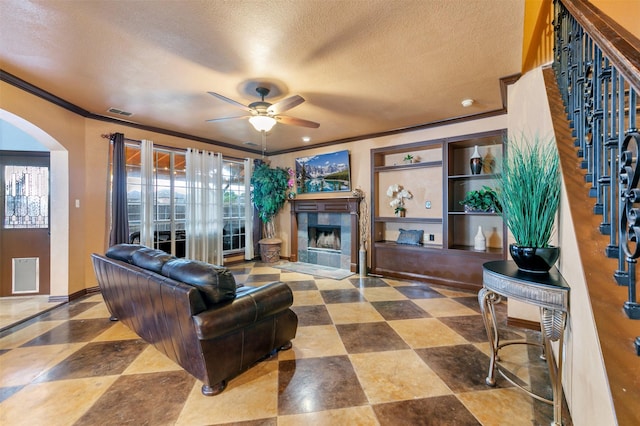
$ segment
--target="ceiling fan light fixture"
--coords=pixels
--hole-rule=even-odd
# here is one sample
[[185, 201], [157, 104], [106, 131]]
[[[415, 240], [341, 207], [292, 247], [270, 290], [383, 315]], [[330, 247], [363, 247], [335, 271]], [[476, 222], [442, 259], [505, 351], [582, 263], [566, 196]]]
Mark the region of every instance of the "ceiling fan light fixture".
[[260, 115], [249, 117], [249, 121], [255, 129], [256, 131], [263, 132], [261, 131], [267, 132], [271, 130], [276, 123], [276, 119], [272, 117], [268, 116]]

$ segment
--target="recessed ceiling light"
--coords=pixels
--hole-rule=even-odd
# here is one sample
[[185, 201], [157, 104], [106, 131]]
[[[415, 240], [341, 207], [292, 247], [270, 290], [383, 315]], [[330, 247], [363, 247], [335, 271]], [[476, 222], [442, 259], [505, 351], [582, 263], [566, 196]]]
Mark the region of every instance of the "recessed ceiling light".
[[461, 101], [462, 106], [465, 107], [470, 107], [472, 104], [473, 106], [474, 100], [472, 99], [465, 99]]
[[302, 141], [304, 142], [308, 142], [312, 139], [311, 138], [307, 136], [303, 136], [305, 137], [302, 137]]

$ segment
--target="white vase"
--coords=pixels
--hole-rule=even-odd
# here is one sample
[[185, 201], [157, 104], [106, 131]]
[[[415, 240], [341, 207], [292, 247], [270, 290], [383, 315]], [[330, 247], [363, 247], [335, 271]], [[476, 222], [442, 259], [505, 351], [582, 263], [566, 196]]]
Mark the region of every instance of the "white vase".
[[366, 247], [364, 242], [361, 242], [361, 243], [359, 251], [359, 274], [362, 278], [367, 276], [367, 256]]
[[485, 251], [486, 249], [486, 239], [483, 232], [482, 227], [483, 226], [478, 226], [478, 231], [475, 237], [474, 242], [474, 250], [481, 251]]

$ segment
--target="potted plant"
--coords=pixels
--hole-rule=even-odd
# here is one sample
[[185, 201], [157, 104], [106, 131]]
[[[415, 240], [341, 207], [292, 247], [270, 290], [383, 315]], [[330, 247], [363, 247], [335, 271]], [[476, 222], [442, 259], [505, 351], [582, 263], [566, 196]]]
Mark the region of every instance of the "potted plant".
[[521, 140], [513, 140], [508, 143], [498, 182], [497, 198], [501, 206], [501, 214], [516, 243], [509, 246], [511, 256], [521, 270], [528, 272], [545, 273], [553, 266], [559, 256], [559, 248], [550, 245], [560, 198], [561, 179], [559, 165], [559, 155], [553, 139], [542, 141], [536, 138], [531, 142], [522, 136]]
[[500, 211], [500, 206], [498, 201], [496, 192], [491, 188], [484, 186], [479, 190], [468, 191], [464, 199], [459, 202], [462, 205], [464, 205], [465, 212], [491, 212]]
[[291, 179], [288, 171], [282, 168], [272, 168], [267, 164], [263, 163], [255, 167], [254, 171], [251, 178], [252, 189], [252, 201], [258, 212], [260, 218], [263, 224], [263, 238], [259, 240], [261, 257], [262, 261], [268, 263], [273, 263], [279, 261], [281, 240], [276, 237], [273, 219], [283, 206], [287, 198], [287, 192], [291, 185]]
[[403, 159], [404, 163], [407, 164], [412, 164], [414, 160], [414, 156], [411, 154], [407, 154]]

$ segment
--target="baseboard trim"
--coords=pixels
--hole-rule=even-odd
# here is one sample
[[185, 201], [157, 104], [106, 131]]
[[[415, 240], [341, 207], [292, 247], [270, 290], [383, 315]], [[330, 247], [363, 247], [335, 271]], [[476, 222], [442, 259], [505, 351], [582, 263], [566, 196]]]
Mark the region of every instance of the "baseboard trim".
[[87, 288], [73, 293], [67, 296], [49, 296], [48, 301], [51, 302], [56, 303], [60, 302], [67, 303], [74, 300], [78, 299], [87, 295], [93, 294], [100, 293], [100, 289], [98, 285], [93, 287]]
[[519, 328], [523, 328], [537, 331], [541, 331], [540, 323], [535, 321], [528, 320], [517, 318], [507, 317], [507, 326]]

